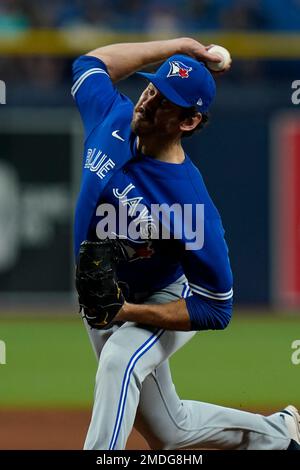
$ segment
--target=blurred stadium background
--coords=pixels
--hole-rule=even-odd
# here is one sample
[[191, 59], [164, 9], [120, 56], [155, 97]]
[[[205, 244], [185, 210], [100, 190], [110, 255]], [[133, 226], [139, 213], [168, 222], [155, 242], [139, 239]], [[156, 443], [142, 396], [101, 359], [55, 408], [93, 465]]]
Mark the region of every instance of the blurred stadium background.
[[[0, 79], [6, 83], [6, 104], [0, 105], [0, 340], [6, 344], [6, 358], [0, 359], [0, 448], [80, 448], [87, 427], [93, 395], [93, 384], [96, 365], [86, 334], [76, 313], [77, 307], [73, 288], [72, 227], [73, 208], [79, 182], [82, 141], [81, 125], [70, 94], [72, 61], [78, 55], [98, 46], [115, 42], [137, 41], [190, 35], [205, 44], [221, 44], [231, 51], [234, 63], [231, 72], [217, 81], [218, 95], [212, 111], [210, 124], [204, 132], [185, 142], [187, 150], [202, 171], [209, 189], [222, 215], [230, 250], [235, 282], [235, 315], [228, 331], [199, 333], [196, 338], [173, 358], [172, 367], [175, 383], [182, 397], [266, 412], [291, 402], [299, 405], [300, 353], [292, 363], [292, 342], [300, 339], [300, 92], [300, 0], [294, 0], [73, 0], [0, 0]], [[119, 84], [120, 88], [135, 101], [144, 86], [141, 80], [134, 77]], [[133, 448], [145, 445], [132, 439], [129, 445]], [[190, 362], [189, 357], [199, 357], [198, 365]]]

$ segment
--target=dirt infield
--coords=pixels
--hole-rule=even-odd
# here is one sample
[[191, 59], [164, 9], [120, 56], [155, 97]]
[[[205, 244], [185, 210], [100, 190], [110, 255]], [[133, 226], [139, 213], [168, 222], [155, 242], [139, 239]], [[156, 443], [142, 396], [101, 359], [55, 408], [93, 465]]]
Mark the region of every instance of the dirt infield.
[[[0, 449], [12, 450], [16, 449], [29, 450], [37, 450], [41, 449], [54, 450], [69, 450], [82, 449], [83, 444], [90, 417], [90, 411], [70, 410], [0, 410]], [[149, 449], [145, 441], [135, 430], [131, 435], [127, 445], [127, 449], [131, 449], [142, 450]]]
[[[29, 450], [71, 450], [82, 449], [83, 444], [90, 418], [90, 410], [38, 409], [30, 410], [0, 409], [0, 450], [12, 450], [16, 449]], [[139, 433], [133, 431], [128, 441], [126, 448], [132, 450], [144, 450], [149, 449], [148, 445]], [[275, 411], [270, 409], [262, 411], [254, 410], [257, 412], [267, 415]]]

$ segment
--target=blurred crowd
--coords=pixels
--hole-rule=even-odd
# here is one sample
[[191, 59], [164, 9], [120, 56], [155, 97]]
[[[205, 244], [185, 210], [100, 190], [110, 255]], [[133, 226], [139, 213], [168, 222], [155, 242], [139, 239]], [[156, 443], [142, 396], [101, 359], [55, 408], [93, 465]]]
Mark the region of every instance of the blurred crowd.
[[300, 31], [300, 0], [109, 0], [0, 0], [0, 33], [12, 33], [19, 30], [25, 30], [33, 27], [42, 28], [69, 28], [84, 27], [123, 31], [152, 32], [167, 31], [171, 33], [190, 32], [213, 29], [254, 30], [261, 29], [279, 31]]
[[[0, 37], [13, 37], [16, 33], [36, 28], [70, 29], [76, 35], [77, 31], [94, 30], [98, 32], [132, 32], [153, 34], [168, 33], [169, 36], [201, 34], [205, 30], [225, 30], [242, 31], [246, 30], [285, 31], [300, 32], [300, 0], [109, 0], [0, 0]], [[8, 102], [14, 105], [43, 105], [58, 106], [72, 103], [68, 89], [70, 85], [71, 57], [46, 56], [14, 57], [6, 56], [0, 57], [0, 78], [7, 83]], [[261, 83], [265, 80], [273, 83], [297, 75], [299, 69], [297, 61], [264, 61], [260, 60], [240, 61], [234, 60], [234, 67], [225, 79], [233, 84], [240, 83]]]

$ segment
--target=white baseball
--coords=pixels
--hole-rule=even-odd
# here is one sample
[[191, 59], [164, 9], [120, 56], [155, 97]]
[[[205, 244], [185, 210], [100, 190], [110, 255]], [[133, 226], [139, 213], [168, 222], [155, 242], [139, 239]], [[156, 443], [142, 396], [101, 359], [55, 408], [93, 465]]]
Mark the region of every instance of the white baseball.
[[208, 61], [206, 64], [209, 69], [213, 71], [221, 71], [228, 67], [231, 63], [231, 56], [228, 50], [225, 48], [221, 46], [217, 45], [213, 45], [210, 49], [209, 47], [209, 53], [214, 53], [212, 54], [219, 55], [221, 59], [222, 57], [222, 61], [217, 63]]

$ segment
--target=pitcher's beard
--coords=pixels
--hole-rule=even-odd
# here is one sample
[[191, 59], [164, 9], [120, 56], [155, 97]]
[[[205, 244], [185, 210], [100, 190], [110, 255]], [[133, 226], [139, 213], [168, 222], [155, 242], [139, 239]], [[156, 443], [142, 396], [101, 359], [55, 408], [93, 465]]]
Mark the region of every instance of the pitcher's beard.
[[131, 128], [134, 133], [139, 136], [145, 135], [149, 135], [154, 132], [154, 127], [152, 122], [148, 120], [139, 118], [141, 119], [133, 119], [131, 123]]

